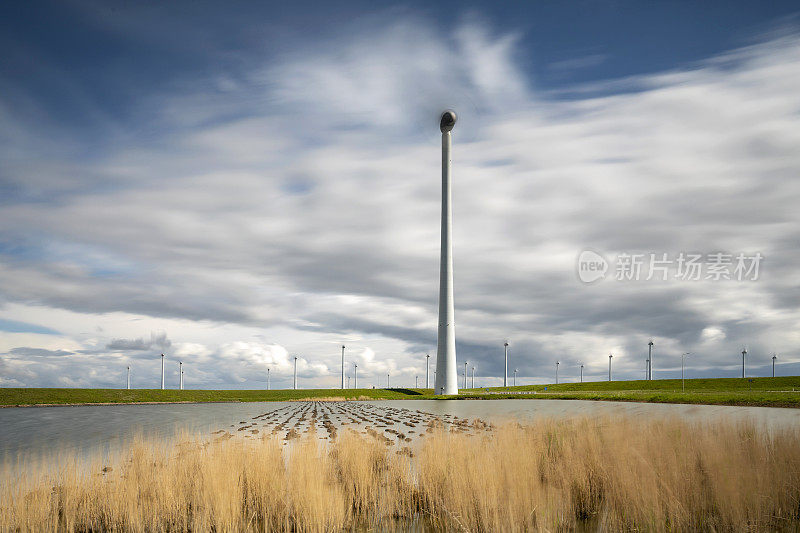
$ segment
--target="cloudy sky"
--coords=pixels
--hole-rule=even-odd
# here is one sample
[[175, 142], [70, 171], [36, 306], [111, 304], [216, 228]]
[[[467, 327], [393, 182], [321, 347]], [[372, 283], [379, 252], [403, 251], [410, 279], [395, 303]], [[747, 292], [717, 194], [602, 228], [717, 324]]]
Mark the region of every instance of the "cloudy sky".
[[[411, 385], [436, 351], [440, 193], [439, 112], [451, 106], [460, 116], [453, 134], [455, 292], [458, 360], [476, 366], [477, 386], [501, 382], [503, 341], [508, 340], [519, 383], [551, 383], [559, 360], [561, 380], [577, 380], [581, 362], [587, 379], [606, 379], [609, 353], [613, 353], [615, 378], [643, 378], [648, 339], [654, 339], [654, 377], [680, 376], [680, 354], [689, 351], [688, 376], [735, 376], [741, 372], [741, 349], [748, 348], [748, 375], [769, 375], [774, 352], [779, 374], [800, 374], [800, 23], [794, 2], [536, 2], [501, 8], [489, 3], [281, 3], [111, 2], [9, 2], [0, 7], [0, 371], [0, 386], [120, 387], [131, 364], [134, 387], [158, 387], [161, 352], [167, 354], [168, 386], [177, 386], [177, 360], [184, 361], [188, 388], [263, 388], [269, 365], [274, 388], [289, 386], [294, 355], [302, 388], [339, 386], [340, 345], [347, 345], [348, 374], [357, 361], [360, 386]], [[606, 262], [605, 276], [587, 284], [577, 264], [586, 249]], [[697, 277], [688, 276], [679, 258], [699, 257]]]

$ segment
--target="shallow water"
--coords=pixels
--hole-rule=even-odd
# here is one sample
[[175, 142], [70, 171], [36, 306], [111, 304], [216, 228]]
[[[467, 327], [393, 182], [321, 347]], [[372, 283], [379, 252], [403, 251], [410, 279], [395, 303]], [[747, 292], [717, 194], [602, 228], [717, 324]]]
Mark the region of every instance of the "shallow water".
[[26, 455], [58, 453], [84, 453], [97, 450], [111, 452], [138, 435], [152, 439], [170, 440], [182, 431], [209, 435], [222, 431], [232, 435], [253, 437], [267, 433], [283, 439], [293, 428], [297, 434], [315, 434], [321, 439], [329, 438], [331, 425], [339, 431], [353, 429], [365, 435], [370, 430], [398, 442], [399, 436], [395, 432], [403, 432], [406, 438], [416, 438], [424, 433], [431, 420], [438, 419], [448, 424], [459, 422], [466, 424], [479, 420], [495, 423], [513, 419], [522, 422], [536, 419], [581, 416], [593, 417], [623, 415], [651, 419], [675, 417], [693, 422], [728, 420], [732, 422], [751, 421], [768, 431], [781, 427], [800, 427], [800, 409], [584, 401], [580, 400], [400, 400], [390, 401], [321, 403], [317, 402], [273, 402], [51, 407], [0, 409], [0, 460]]

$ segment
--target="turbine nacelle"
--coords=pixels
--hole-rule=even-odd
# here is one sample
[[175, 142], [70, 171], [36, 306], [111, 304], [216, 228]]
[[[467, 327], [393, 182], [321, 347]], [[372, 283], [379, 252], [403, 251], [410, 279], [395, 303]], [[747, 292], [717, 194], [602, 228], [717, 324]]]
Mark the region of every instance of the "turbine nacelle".
[[447, 110], [442, 113], [440, 120], [440, 131], [443, 133], [448, 132], [452, 130], [457, 120], [457, 116], [455, 112], [451, 110]]

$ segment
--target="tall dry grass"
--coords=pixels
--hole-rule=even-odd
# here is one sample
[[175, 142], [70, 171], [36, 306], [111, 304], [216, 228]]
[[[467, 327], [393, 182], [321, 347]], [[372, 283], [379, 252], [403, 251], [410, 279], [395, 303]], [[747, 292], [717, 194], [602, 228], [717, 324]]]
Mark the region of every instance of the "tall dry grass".
[[550, 531], [583, 529], [673, 531], [797, 530], [800, 526], [800, 431], [761, 432], [754, 425], [719, 422], [698, 425], [672, 421], [646, 422], [626, 419], [543, 421], [526, 426], [507, 424], [491, 432], [472, 435], [439, 430], [418, 442], [413, 458], [377, 441], [345, 430], [332, 446], [309, 439], [284, 448], [276, 439], [233, 439], [208, 442], [192, 438], [172, 447], [137, 441], [113, 464], [97, 459], [86, 467], [76, 460], [61, 461], [57, 467], [27, 468], [23, 479], [14, 477], [19, 467], [6, 467], [0, 476], [0, 530], [15, 531], [331, 531], [413, 524], [427, 529], [477, 531]]

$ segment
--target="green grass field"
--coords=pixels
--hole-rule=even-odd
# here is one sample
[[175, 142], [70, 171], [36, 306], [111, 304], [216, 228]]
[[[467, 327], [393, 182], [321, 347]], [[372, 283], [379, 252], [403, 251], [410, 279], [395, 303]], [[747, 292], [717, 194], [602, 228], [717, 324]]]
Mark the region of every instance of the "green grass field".
[[426, 391], [405, 389], [346, 389], [278, 390], [206, 390], [112, 389], [31, 388], [0, 388], [0, 406], [9, 406], [53, 404], [82, 404], [176, 402], [229, 402], [284, 401], [319, 398], [360, 399], [391, 399], [422, 398], [426, 396]]
[[680, 379], [621, 381], [610, 381], [521, 386], [515, 387], [491, 387], [487, 389], [472, 389], [464, 391], [460, 397], [486, 397], [490, 396], [502, 398], [519, 397], [531, 397], [538, 398], [599, 400], [732, 405], [787, 407], [800, 407], [800, 376], [782, 377], [690, 379], [685, 379], [685, 392]]
[[800, 376], [772, 378], [748, 378], [686, 379], [684, 392], [679, 379], [573, 383], [468, 389], [457, 396], [435, 397], [430, 389], [361, 389], [263, 390], [230, 390], [78, 389], [38, 388], [0, 388], [0, 406], [171, 402], [228, 402], [283, 401], [321, 398], [330, 399], [432, 399], [437, 398], [460, 399], [569, 399], [737, 405], [787, 407], [800, 407]]

